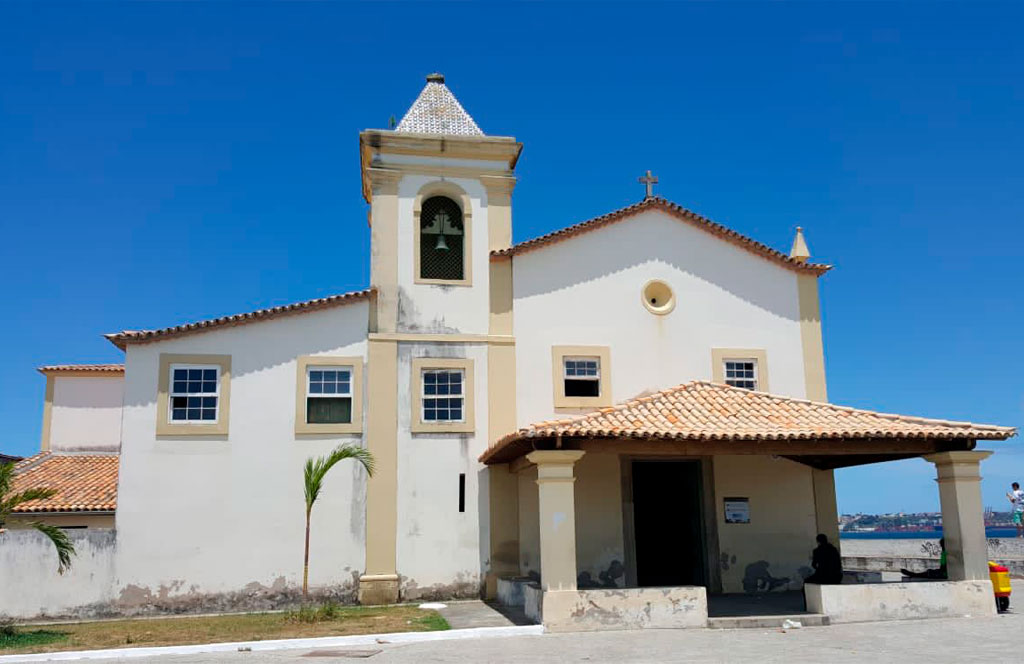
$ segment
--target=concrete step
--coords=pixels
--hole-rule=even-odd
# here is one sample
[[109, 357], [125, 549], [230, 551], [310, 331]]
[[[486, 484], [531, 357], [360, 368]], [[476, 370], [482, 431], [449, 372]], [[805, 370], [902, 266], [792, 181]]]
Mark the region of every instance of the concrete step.
[[798, 622], [804, 627], [826, 626], [830, 624], [828, 616], [823, 614], [794, 614], [789, 615], [740, 616], [714, 617], [708, 618], [708, 628], [719, 629], [782, 628], [784, 621], [788, 620]]

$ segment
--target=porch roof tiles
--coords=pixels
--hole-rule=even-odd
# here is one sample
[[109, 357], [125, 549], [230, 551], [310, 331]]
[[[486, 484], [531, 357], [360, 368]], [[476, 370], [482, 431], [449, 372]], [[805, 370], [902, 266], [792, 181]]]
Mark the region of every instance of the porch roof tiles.
[[43, 452], [16, 463], [12, 492], [19, 493], [28, 489], [45, 488], [55, 489], [56, 494], [50, 498], [26, 502], [15, 508], [14, 514], [24, 514], [58, 512], [110, 512], [116, 510], [119, 454], [55, 454], [51, 452]]
[[1003, 440], [1016, 435], [1016, 428], [882, 413], [758, 392], [705, 381], [693, 381], [582, 416], [541, 422], [520, 429], [500, 439], [479, 458], [481, 462], [489, 464], [508, 462], [530, 451], [533, 440], [556, 437], [657, 439], [699, 441], [719, 440], [758, 441], [843, 439], [848, 440], [909, 439], [954, 440]]

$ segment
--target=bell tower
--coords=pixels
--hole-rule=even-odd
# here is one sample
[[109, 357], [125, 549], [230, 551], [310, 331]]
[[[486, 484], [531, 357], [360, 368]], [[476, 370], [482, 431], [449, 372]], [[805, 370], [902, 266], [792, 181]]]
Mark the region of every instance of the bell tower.
[[[511, 246], [511, 197], [515, 182], [514, 170], [522, 147], [513, 137], [487, 136], [446, 86], [443, 74], [431, 74], [416, 100], [393, 130], [366, 130], [359, 134], [363, 196], [370, 206], [371, 248], [371, 286], [377, 291], [369, 326], [366, 391], [369, 401], [365, 442], [377, 460], [377, 471], [367, 486], [366, 569], [359, 582], [361, 603], [392, 603], [403, 593], [400, 578], [417, 576], [414, 556], [403, 559], [402, 549], [415, 547], [415, 542], [399, 541], [398, 532], [408, 532], [399, 521], [410, 488], [398, 482], [399, 471], [433, 435], [438, 445], [428, 462], [440, 464], [433, 474], [462, 473], [469, 489], [478, 489], [476, 459], [496, 437], [515, 428], [515, 366], [512, 324], [511, 259], [491, 254]], [[458, 424], [416, 420], [435, 416], [408, 405], [422, 401], [419, 381], [434, 365], [448, 367], [466, 380], [465, 411], [457, 410]], [[465, 459], [444, 460], [453, 432], [464, 438], [471, 454]], [[488, 515], [481, 513], [453, 528], [485, 528]], [[473, 534], [460, 529], [453, 538]], [[415, 471], [405, 468], [402, 478]]]

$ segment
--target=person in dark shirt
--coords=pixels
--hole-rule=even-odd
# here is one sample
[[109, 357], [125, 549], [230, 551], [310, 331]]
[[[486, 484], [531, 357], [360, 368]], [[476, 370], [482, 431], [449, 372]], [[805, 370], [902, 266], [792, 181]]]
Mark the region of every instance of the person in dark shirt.
[[824, 585], [841, 584], [843, 575], [840, 553], [836, 547], [829, 542], [827, 536], [819, 533], [816, 538], [818, 545], [812, 553], [812, 566], [815, 570], [812, 575], [805, 579], [805, 583], [811, 583]]

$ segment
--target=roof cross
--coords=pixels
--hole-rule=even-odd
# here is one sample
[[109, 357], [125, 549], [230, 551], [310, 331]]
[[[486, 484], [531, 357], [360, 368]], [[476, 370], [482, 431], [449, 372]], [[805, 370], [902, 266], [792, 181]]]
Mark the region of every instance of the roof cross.
[[658, 183], [658, 177], [652, 175], [651, 171], [647, 170], [645, 175], [639, 178], [637, 181], [646, 186], [646, 190], [645, 199], [653, 197], [653, 185]]

